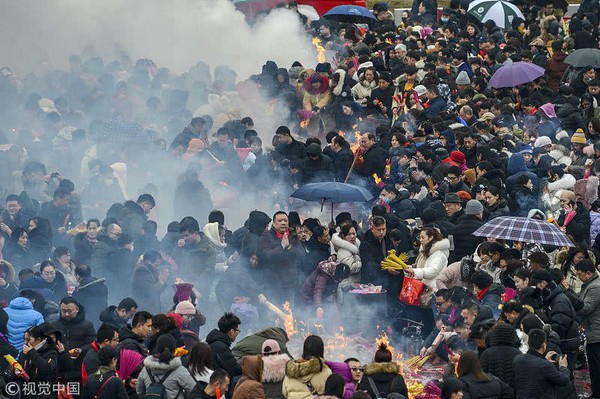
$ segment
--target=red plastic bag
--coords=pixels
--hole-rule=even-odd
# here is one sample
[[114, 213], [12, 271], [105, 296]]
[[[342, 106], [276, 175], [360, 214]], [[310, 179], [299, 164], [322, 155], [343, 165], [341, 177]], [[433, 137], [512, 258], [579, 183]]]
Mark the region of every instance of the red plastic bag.
[[424, 289], [424, 283], [416, 279], [406, 276], [404, 276], [402, 287], [399, 297], [400, 301], [406, 305], [417, 306], [421, 306], [421, 295]]

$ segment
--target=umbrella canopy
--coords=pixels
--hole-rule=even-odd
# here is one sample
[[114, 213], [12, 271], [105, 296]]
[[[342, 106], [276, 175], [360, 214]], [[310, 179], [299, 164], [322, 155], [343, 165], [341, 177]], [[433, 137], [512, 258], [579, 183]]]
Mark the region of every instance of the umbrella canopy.
[[326, 201], [334, 203], [349, 202], [363, 202], [371, 200], [374, 196], [368, 190], [362, 187], [350, 184], [335, 182], [324, 182], [320, 183], [311, 183], [303, 185], [291, 194], [292, 197], [308, 201]]
[[582, 67], [591, 66], [596, 68], [600, 68], [600, 49], [592, 48], [587, 48], [583, 49], [576, 50], [565, 58], [564, 62], [571, 65], [575, 67]]
[[528, 243], [536, 243], [561, 247], [566, 246], [572, 247], [575, 246], [564, 233], [560, 231], [556, 225], [545, 221], [534, 219], [519, 217], [499, 217], [487, 222], [473, 233], [474, 236], [483, 237], [488, 237]]
[[371, 11], [364, 7], [359, 6], [347, 5], [340, 5], [333, 8], [323, 15], [323, 18], [340, 22], [359, 23], [367, 23], [375, 19], [375, 17]]
[[493, 75], [489, 81], [489, 85], [494, 88], [516, 87], [516, 86], [531, 82], [544, 75], [545, 71], [544, 69], [535, 64], [521, 61], [500, 67]]
[[314, 7], [302, 4], [298, 4], [297, 8], [299, 13], [305, 16], [311, 21], [316, 21], [320, 19], [320, 17], [317, 11], [316, 11]]
[[504, 29], [512, 26], [512, 21], [517, 17], [525, 20], [524, 16], [517, 6], [506, 1], [498, 0], [474, 0], [469, 6], [468, 13], [472, 15], [478, 20], [483, 23], [488, 20], [493, 20], [496, 24], [498, 26]]

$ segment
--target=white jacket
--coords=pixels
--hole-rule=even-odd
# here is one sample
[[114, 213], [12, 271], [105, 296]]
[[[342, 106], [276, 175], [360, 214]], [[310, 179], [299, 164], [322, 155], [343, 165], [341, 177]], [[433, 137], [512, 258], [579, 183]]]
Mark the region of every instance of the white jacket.
[[362, 266], [362, 264], [359, 252], [360, 241], [357, 237], [355, 245], [341, 238], [337, 232], [331, 238], [331, 243], [337, 256], [337, 263], [343, 263], [349, 266], [351, 275], [346, 279], [339, 283], [342, 288], [349, 288], [354, 283], [360, 283], [360, 273]]
[[429, 255], [426, 257], [422, 252], [418, 256], [414, 270], [414, 278], [420, 280], [429, 287], [436, 291], [436, 279], [438, 275], [448, 264], [448, 259], [450, 247], [450, 243], [448, 239], [442, 239], [432, 245]]

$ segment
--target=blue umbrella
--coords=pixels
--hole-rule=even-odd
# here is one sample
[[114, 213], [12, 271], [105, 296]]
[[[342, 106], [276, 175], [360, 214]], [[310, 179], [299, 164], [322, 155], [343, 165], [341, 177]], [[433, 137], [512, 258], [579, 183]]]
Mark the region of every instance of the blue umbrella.
[[342, 5], [331, 8], [327, 13], [322, 16], [327, 19], [332, 20], [339, 22], [360, 23], [367, 23], [375, 19], [375, 17], [371, 11], [364, 7], [351, 5]]
[[320, 201], [322, 210], [324, 202], [328, 201], [332, 203], [332, 220], [333, 218], [333, 203], [350, 202], [365, 202], [370, 200], [375, 196], [366, 189], [362, 187], [350, 184], [337, 182], [323, 182], [321, 183], [311, 183], [303, 185], [293, 192], [290, 196], [291, 197], [313, 202]]

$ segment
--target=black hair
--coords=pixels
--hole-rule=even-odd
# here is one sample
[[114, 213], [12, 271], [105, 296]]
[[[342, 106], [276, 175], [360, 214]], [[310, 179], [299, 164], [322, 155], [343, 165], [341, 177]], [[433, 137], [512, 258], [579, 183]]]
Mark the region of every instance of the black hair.
[[317, 358], [324, 358], [324, 343], [321, 337], [316, 335], [310, 335], [304, 340], [303, 347], [302, 359], [308, 360], [314, 357]]
[[117, 307], [117, 310], [121, 310], [123, 309], [128, 311], [132, 309], [133, 308], [138, 308], [138, 304], [137, 303], [134, 299], [130, 297], [126, 297], [120, 301]]
[[392, 360], [392, 354], [388, 347], [385, 343], [381, 343], [375, 353], [374, 360], [375, 363], [391, 362]]
[[139, 311], [134, 314], [134, 315], [132, 319], [132, 328], [134, 328], [142, 324], [144, 324], [149, 320], [153, 318], [152, 314], [146, 311]]
[[542, 252], [533, 252], [528, 258], [529, 261], [538, 265], [545, 269], [549, 268], [549, 258], [547, 254]]
[[286, 212], [282, 211], [279, 211], [275, 212], [272, 218], [273, 221], [273, 223], [278, 215], [282, 215], [282, 214], [286, 216], [286, 217], [288, 216]]
[[291, 136], [291, 134], [290, 129], [286, 126], [279, 126], [276, 131], [275, 134], [278, 135], [284, 135]]
[[115, 332], [118, 333], [118, 331], [114, 326], [107, 324], [103, 323], [98, 329], [96, 335], [96, 340], [99, 344], [107, 340], [111, 341], [113, 339]]
[[98, 354], [98, 359], [100, 363], [100, 366], [104, 366], [105, 367], [109, 366], [112, 361], [117, 358], [117, 350], [114, 348], [110, 346], [106, 346], [101, 348]]
[[532, 349], [536, 350], [540, 350], [542, 347], [547, 341], [546, 333], [541, 329], [533, 328], [535, 329], [530, 330], [528, 334], [528, 346]]
[[61, 199], [66, 197], [70, 195], [72, 193], [68, 191], [63, 189], [58, 188], [60, 189], [56, 189], [53, 194], [53, 200]]
[[182, 233], [187, 232], [192, 234], [194, 233], [198, 233], [200, 232], [200, 228], [197, 220], [194, 218], [190, 216], [185, 216], [179, 223], [179, 232]]
[[493, 279], [491, 275], [490, 275], [486, 272], [480, 270], [473, 273], [470, 278], [470, 283], [471, 283], [475, 286], [481, 290], [482, 290], [488, 287], [493, 283]]
[[148, 203], [149, 204], [153, 207], [155, 206], [155, 200], [153, 196], [150, 194], [146, 193], [140, 195], [137, 200], [137, 203], [140, 204], [144, 202]]
[[[215, 369], [209, 379], [209, 384], [211, 385], [215, 384], [219, 381], [222, 385], [224, 383], [226, 379], [230, 378], [229, 374], [224, 370], [222, 369]], [[224, 391], [228, 387], [223, 387]]]
[[225, 223], [225, 217], [223, 212], [219, 210], [212, 210], [209, 214], [208, 219], [208, 223], [217, 223], [220, 225], [224, 225]]
[[322, 236], [325, 232], [328, 232], [328, 228], [324, 226], [319, 225], [314, 228], [312, 232], [314, 236], [318, 238]]
[[462, 392], [463, 385], [461, 381], [455, 378], [450, 378], [443, 381], [441, 389], [441, 399], [450, 399], [454, 393]]
[[90, 277], [92, 273], [91, 272], [91, 267], [85, 264], [81, 264], [76, 266], [75, 271], [74, 271], [76, 275], [81, 277], [82, 278]]
[[219, 331], [226, 334], [231, 330], [237, 329], [241, 323], [240, 319], [232, 313], [227, 312], [219, 319], [218, 324]]
[[323, 395], [325, 396], [329, 395], [338, 398], [343, 398], [345, 390], [345, 378], [338, 374], [332, 374], [326, 379]]
[[94, 218], [90, 219], [89, 219], [86, 224], [86, 226], [88, 229], [91, 223], [96, 223], [99, 228], [101, 225], [100, 221], [98, 219]]
[[207, 344], [203, 342], [197, 342], [192, 348], [189, 356], [188, 367], [192, 373], [198, 374], [202, 374], [208, 369], [212, 368], [212, 351], [211, 347]]
[[581, 261], [576, 265], [575, 266], [575, 270], [577, 271], [595, 273], [596, 271], [595, 267], [592, 261], [587, 259]]
[[515, 300], [509, 300], [503, 305], [502, 309], [502, 313], [508, 313], [515, 312], [520, 314], [523, 310], [523, 306], [519, 301]]
[[150, 262], [154, 263], [155, 262], [163, 259], [161, 254], [157, 251], [153, 250], [150, 250], [143, 255], [143, 261], [146, 262]]
[[80, 307], [79, 303], [77, 302], [75, 298], [71, 297], [65, 297], [61, 299], [60, 304], [68, 305], [69, 304], [74, 304], [78, 307]]
[[146, 233], [144, 234], [152, 235], [156, 235], [157, 229], [157, 224], [155, 221], [151, 220], [146, 220], [148, 221], [145, 221], [142, 227], [142, 230]]
[[6, 198], [5, 203], [7, 203], [11, 201], [15, 201], [21, 204], [21, 201], [19, 196], [15, 194], [9, 194]]
[[374, 227], [378, 227], [386, 224], [386, 222], [384, 218], [380, 216], [374, 216], [372, 219], [372, 224]]
[[40, 273], [43, 273], [44, 269], [49, 266], [54, 267], [52, 268], [56, 269], [56, 267], [54, 263], [52, 261], [48, 260], [43, 260], [45, 261], [41, 262], [39, 270], [40, 270]]
[[175, 338], [170, 334], [164, 334], [160, 335], [156, 342], [156, 346], [153, 355], [158, 359], [159, 363], [164, 363], [168, 364], [172, 360], [174, 356], [174, 352], [177, 346]]

